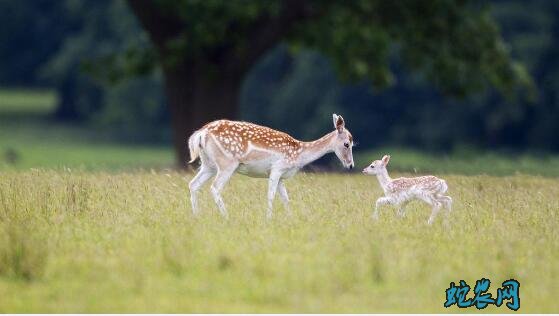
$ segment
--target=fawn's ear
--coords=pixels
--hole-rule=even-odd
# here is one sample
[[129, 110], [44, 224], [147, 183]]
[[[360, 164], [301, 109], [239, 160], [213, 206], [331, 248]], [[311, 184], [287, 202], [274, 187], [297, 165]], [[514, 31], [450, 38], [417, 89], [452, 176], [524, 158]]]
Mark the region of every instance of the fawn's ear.
[[390, 155], [384, 155], [382, 159], [382, 163], [386, 166], [388, 163], [390, 159]]
[[333, 114], [333, 120], [334, 126], [338, 131], [339, 133], [343, 132], [345, 126], [345, 122], [342, 116], [336, 115], [338, 114]]

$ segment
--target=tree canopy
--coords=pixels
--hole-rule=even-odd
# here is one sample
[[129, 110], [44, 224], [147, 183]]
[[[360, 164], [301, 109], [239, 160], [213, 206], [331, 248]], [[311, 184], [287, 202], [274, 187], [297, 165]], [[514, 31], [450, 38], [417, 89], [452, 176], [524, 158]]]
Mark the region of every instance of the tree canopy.
[[493, 86], [502, 92], [509, 93], [520, 84], [529, 83], [530, 78], [520, 63], [513, 61], [487, 5], [480, 1], [449, 1], [445, 0], [425, 1], [373, 1], [369, 0], [345, 1], [245, 1], [241, 2], [212, 0], [208, 1], [147, 1], [131, 1], [131, 5], [142, 16], [142, 9], [153, 9], [151, 18], [164, 23], [151, 33], [151, 38], [161, 50], [162, 61], [172, 66], [181, 61], [195, 61], [206, 65], [208, 72], [222, 74], [231, 70], [217, 67], [228, 62], [236, 65], [239, 70], [252, 66], [256, 58], [282, 40], [287, 42], [293, 50], [305, 48], [319, 51], [329, 57], [342, 78], [353, 80], [370, 79], [375, 87], [382, 88], [393, 82], [394, 76], [390, 66], [395, 57], [410, 70], [423, 73], [427, 79], [431, 80], [445, 93], [461, 96]]
[[282, 41], [287, 42], [292, 49], [308, 48], [320, 51], [330, 58], [341, 77], [350, 80], [370, 79], [375, 87], [384, 87], [391, 83], [393, 76], [390, 66], [391, 58], [396, 57], [409, 69], [423, 75], [445, 93], [461, 96], [492, 87], [509, 94], [521, 84], [529, 84], [530, 78], [522, 66], [513, 62], [486, 7], [476, 1], [451, 1], [445, 0], [423, 1], [295, 1], [291, 0], [227, 2], [217, 0], [199, 1], [194, 0], [166, 1], [135, 0], [128, 2], [156, 47], [163, 69], [174, 128], [179, 162], [185, 157], [184, 141], [191, 132], [209, 120], [237, 116], [240, 83], [248, 71], [261, 56]]
[[[335, 111], [343, 114], [363, 148], [387, 144], [410, 145], [432, 149], [451, 149], [464, 143], [487, 147], [541, 148], [559, 150], [557, 120], [559, 109], [555, 91], [557, 85], [557, 6], [553, 0], [445, 1], [320, 1], [316, 0], [300, 1], [190, 1], [142, 0], [93, 1], [78, 0], [58, 2], [23, 0], [0, 2], [0, 16], [5, 26], [0, 32], [0, 81], [2, 85], [54, 87], [62, 100], [57, 116], [72, 120], [78, 119], [104, 128], [110, 125], [118, 137], [124, 134], [135, 140], [174, 139], [178, 161], [186, 161], [186, 139], [190, 132], [210, 120], [224, 117], [246, 119], [287, 131], [305, 139], [314, 138], [330, 127], [328, 115]], [[536, 99], [519, 98], [533, 83]]]

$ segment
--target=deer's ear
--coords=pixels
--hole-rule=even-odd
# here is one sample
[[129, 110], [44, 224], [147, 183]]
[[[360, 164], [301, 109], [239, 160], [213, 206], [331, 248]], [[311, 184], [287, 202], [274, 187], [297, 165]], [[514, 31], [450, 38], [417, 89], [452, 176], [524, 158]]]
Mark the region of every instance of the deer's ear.
[[332, 116], [333, 118], [333, 122], [334, 128], [338, 127], [336, 126], [337, 124], [338, 116], [337, 114], [333, 114]]
[[388, 163], [390, 159], [390, 155], [384, 155], [382, 159], [383, 164], [386, 166]]
[[333, 120], [334, 126], [340, 133], [343, 132], [345, 126], [345, 122], [342, 116], [336, 115], [338, 114], [333, 114]]

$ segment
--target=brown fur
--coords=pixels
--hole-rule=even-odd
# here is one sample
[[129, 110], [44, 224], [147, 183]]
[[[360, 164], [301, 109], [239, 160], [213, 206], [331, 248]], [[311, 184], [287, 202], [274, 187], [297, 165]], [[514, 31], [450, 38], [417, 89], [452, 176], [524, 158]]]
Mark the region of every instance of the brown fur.
[[301, 147], [301, 142], [297, 140], [285, 133], [266, 127], [251, 123], [225, 120], [219, 120], [208, 124], [203, 128], [207, 128], [209, 134], [213, 136], [216, 142], [228, 153], [238, 157], [243, 157], [246, 153], [250, 142], [252, 145], [263, 149], [276, 151], [284, 154], [288, 156], [296, 154]]

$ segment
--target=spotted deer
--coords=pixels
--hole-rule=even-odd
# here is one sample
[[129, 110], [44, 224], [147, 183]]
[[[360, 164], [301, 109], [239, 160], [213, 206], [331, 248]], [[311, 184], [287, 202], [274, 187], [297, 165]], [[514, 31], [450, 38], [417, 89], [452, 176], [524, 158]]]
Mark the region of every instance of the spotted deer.
[[386, 196], [377, 199], [375, 209], [373, 215], [373, 219], [377, 220], [379, 215], [379, 207], [383, 205], [392, 204], [398, 206], [398, 215], [401, 217], [405, 216], [405, 208], [408, 202], [414, 199], [418, 199], [424, 201], [432, 206], [432, 212], [427, 224], [431, 225], [443, 205], [447, 210], [447, 215], [450, 214], [452, 201], [451, 197], [444, 195], [448, 188], [446, 181], [433, 176], [425, 176], [410, 178], [403, 178], [391, 179], [386, 168], [390, 159], [390, 155], [386, 155], [380, 160], [376, 160], [370, 165], [363, 170], [363, 173], [376, 176]]
[[297, 140], [285, 133], [266, 127], [246, 122], [225, 120], [218, 120], [209, 123], [193, 133], [188, 142], [192, 164], [200, 157], [201, 165], [199, 171], [189, 184], [191, 196], [192, 210], [195, 215], [199, 212], [198, 207], [197, 194], [203, 184], [215, 175], [211, 188], [211, 192], [222, 216], [228, 218], [228, 213], [221, 196], [221, 191], [232, 175], [236, 172], [253, 177], [268, 178], [268, 204], [266, 217], [271, 219], [273, 201], [277, 190], [287, 212], [290, 214], [288, 194], [284, 184], [283, 180], [291, 177], [304, 166], [330, 152], [334, 152], [345, 167], [351, 169], [354, 165], [352, 153], [353, 141], [352, 135], [345, 127], [345, 122], [341, 115], [332, 114], [335, 130], [315, 141], [307, 142]]

